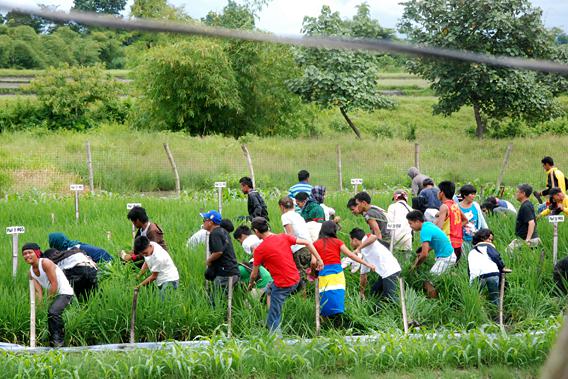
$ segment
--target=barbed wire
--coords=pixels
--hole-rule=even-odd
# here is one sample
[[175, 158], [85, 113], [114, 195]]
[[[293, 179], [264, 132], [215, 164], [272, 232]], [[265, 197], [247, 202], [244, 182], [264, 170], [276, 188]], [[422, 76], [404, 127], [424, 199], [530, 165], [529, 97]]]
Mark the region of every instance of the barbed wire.
[[283, 44], [309, 48], [322, 48], [399, 54], [422, 57], [448, 59], [514, 69], [521, 69], [542, 72], [568, 75], [568, 65], [551, 61], [492, 55], [420, 45], [382, 39], [363, 39], [328, 37], [314, 37], [287, 35], [280, 35], [260, 32], [212, 27], [197, 23], [193, 24], [170, 21], [162, 21], [142, 19], [125, 19], [109, 15], [105, 15], [89, 12], [79, 12], [75, 11], [63, 12], [16, 5], [8, 1], [0, 1], [0, 9], [18, 12], [61, 22], [74, 22], [86, 25], [104, 27], [115, 29], [183, 34]]

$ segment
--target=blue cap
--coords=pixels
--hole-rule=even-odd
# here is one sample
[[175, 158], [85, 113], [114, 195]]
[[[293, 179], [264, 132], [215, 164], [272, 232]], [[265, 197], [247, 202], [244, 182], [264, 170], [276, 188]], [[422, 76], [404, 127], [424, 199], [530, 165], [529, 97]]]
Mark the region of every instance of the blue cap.
[[200, 216], [205, 220], [210, 220], [214, 223], [216, 224], [220, 224], [222, 220], [222, 216], [221, 215], [218, 211], [214, 210], [212, 210], [206, 213], [200, 213]]

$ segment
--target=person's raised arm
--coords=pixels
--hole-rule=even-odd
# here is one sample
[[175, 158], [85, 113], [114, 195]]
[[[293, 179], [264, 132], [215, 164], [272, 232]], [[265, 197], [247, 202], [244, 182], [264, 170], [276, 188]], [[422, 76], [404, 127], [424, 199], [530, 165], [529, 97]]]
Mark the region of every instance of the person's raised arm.
[[362, 249], [367, 247], [371, 245], [379, 239], [376, 235], [372, 234], [366, 237], [365, 241], [363, 241], [361, 245], [355, 249], [356, 254], [357, 253], [361, 251]]
[[359, 257], [354, 253], [349, 250], [346, 245], [342, 245], [340, 249], [341, 253], [348, 256], [350, 259], [367, 267], [372, 271], [376, 271], [376, 266], [367, 262]]
[[42, 259], [42, 265], [43, 269], [47, 276], [50, 283], [50, 286], [48, 290], [48, 297], [57, 296], [58, 287], [58, 283], [56, 271], [56, 265], [51, 261], [47, 259]]
[[427, 259], [430, 248], [430, 246], [429, 242], [423, 242], [421, 246], [421, 249], [420, 253], [416, 258], [411, 268], [413, 270], [417, 268], [420, 265]]
[[443, 229], [444, 223], [448, 215], [448, 207], [444, 204], [443, 203], [440, 207], [438, 215], [435, 221], [436, 226], [437, 226], [441, 229]]

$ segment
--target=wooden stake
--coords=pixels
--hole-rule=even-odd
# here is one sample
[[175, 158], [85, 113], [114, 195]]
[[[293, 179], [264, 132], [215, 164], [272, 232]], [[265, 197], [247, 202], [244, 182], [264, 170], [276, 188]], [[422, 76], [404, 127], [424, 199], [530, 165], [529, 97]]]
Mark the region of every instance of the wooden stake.
[[405, 334], [408, 334], [409, 330], [407, 312], [405, 301], [405, 292], [404, 281], [402, 277], [399, 277], [400, 298], [402, 314], [403, 321], [403, 325]]
[[500, 276], [500, 283], [499, 304], [499, 324], [502, 330], [503, 328], [504, 330], [504, 314], [503, 307], [504, 299], [505, 279], [505, 275], [502, 273]]
[[92, 194], [95, 194], [94, 183], [94, 176], [93, 172], [92, 159], [90, 142], [88, 140], [86, 143], [87, 163], [89, 175], [89, 182], [90, 190]]
[[509, 144], [505, 153], [505, 154], [502, 167], [496, 184], [496, 191], [499, 191], [503, 178], [505, 170], [509, 160], [513, 145], [514, 144], [510, 143]]
[[319, 278], [316, 278], [314, 282], [315, 288], [315, 335], [319, 337], [321, 325], [320, 324], [320, 303], [319, 282]]
[[250, 153], [246, 144], [241, 144], [241, 148], [245, 156], [246, 161], [249, 171], [251, 179], [252, 179], [253, 187], [256, 188], [256, 184], [254, 170]]
[[342, 163], [341, 148], [339, 144], [336, 145], [337, 165], [337, 169], [339, 189], [341, 191], [343, 191], [343, 182], [342, 167]]
[[30, 302], [30, 348], [36, 348], [36, 312], [35, 289], [35, 285], [33, 279], [29, 279]]
[[130, 343], [133, 344], [135, 343], [135, 326], [137, 309], [137, 305], [139, 290], [139, 288], [135, 288], [134, 291], [133, 295], [132, 308], [131, 318], [130, 329]]
[[227, 335], [230, 339], [231, 338], [232, 332], [232, 310], [233, 288], [233, 276], [230, 276], [228, 280], [229, 284], [228, 293], [228, 301], [227, 322]]
[[79, 222], [79, 216], [80, 218], [79, 209], [79, 193], [78, 191], [74, 191], [75, 193], [75, 214], [76, 222]]
[[181, 188], [180, 179], [176, 163], [170, 149], [168, 144], [164, 143], [163, 145], [167, 155], [169, 161], [172, 167], [172, 169], [174, 173], [175, 181], [175, 185], [177, 196], [180, 196], [181, 192]]
[[51, 213], [51, 218], [52, 224], [55, 224], [55, 214], [53, 213]]
[[554, 222], [553, 225], [554, 230], [553, 233], [553, 262], [554, 266], [556, 266], [558, 258], [558, 223]]
[[420, 145], [417, 143], [416, 142], [414, 146], [415, 148], [414, 161], [414, 165], [419, 171], [420, 169]]
[[[206, 264], [205, 267], [207, 270], [207, 262], [210, 255], [209, 248], [209, 240], [210, 232], [206, 232], [205, 245], [205, 259], [206, 257], [205, 264]], [[209, 289], [209, 280], [206, 280], [205, 283], [205, 288], [207, 292]]]
[[13, 278], [15, 279], [17, 275], [18, 261], [18, 253], [19, 247], [18, 249], [19, 241], [19, 234], [12, 234], [12, 248], [13, 268]]

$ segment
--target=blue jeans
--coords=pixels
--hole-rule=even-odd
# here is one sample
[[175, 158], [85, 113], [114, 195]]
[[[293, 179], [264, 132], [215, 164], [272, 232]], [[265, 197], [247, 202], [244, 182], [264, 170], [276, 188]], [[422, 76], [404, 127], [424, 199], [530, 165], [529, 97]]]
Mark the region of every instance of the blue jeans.
[[164, 301], [166, 293], [170, 291], [171, 289], [175, 290], [178, 288], [179, 282], [177, 279], [176, 281], [172, 281], [161, 283], [163, 284], [158, 287], [159, 288], [161, 300]]
[[270, 331], [275, 333], [281, 335], [280, 325], [282, 309], [283, 304], [286, 299], [297, 287], [299, 283], [294, 284], [293, 286], [287, 287], [277, 287], [273, 282], [269, 284], [269, 288], [271, 299], [270, 306], [268, 311], [267, 322], [267, 326]]
[[499, 305], [500, 285], [500, 275], [492, 276], [485, 278], [480, 278], [479, 280], [482, 288], [486, 287], [488, 291], [488, 295], [490, 302], [498, 306]]
[[79, 246], [80, 250], [84, 251], [95, 263], [109, 262], [114, 258], [104, 249], [87, 244], [80, 244]]

